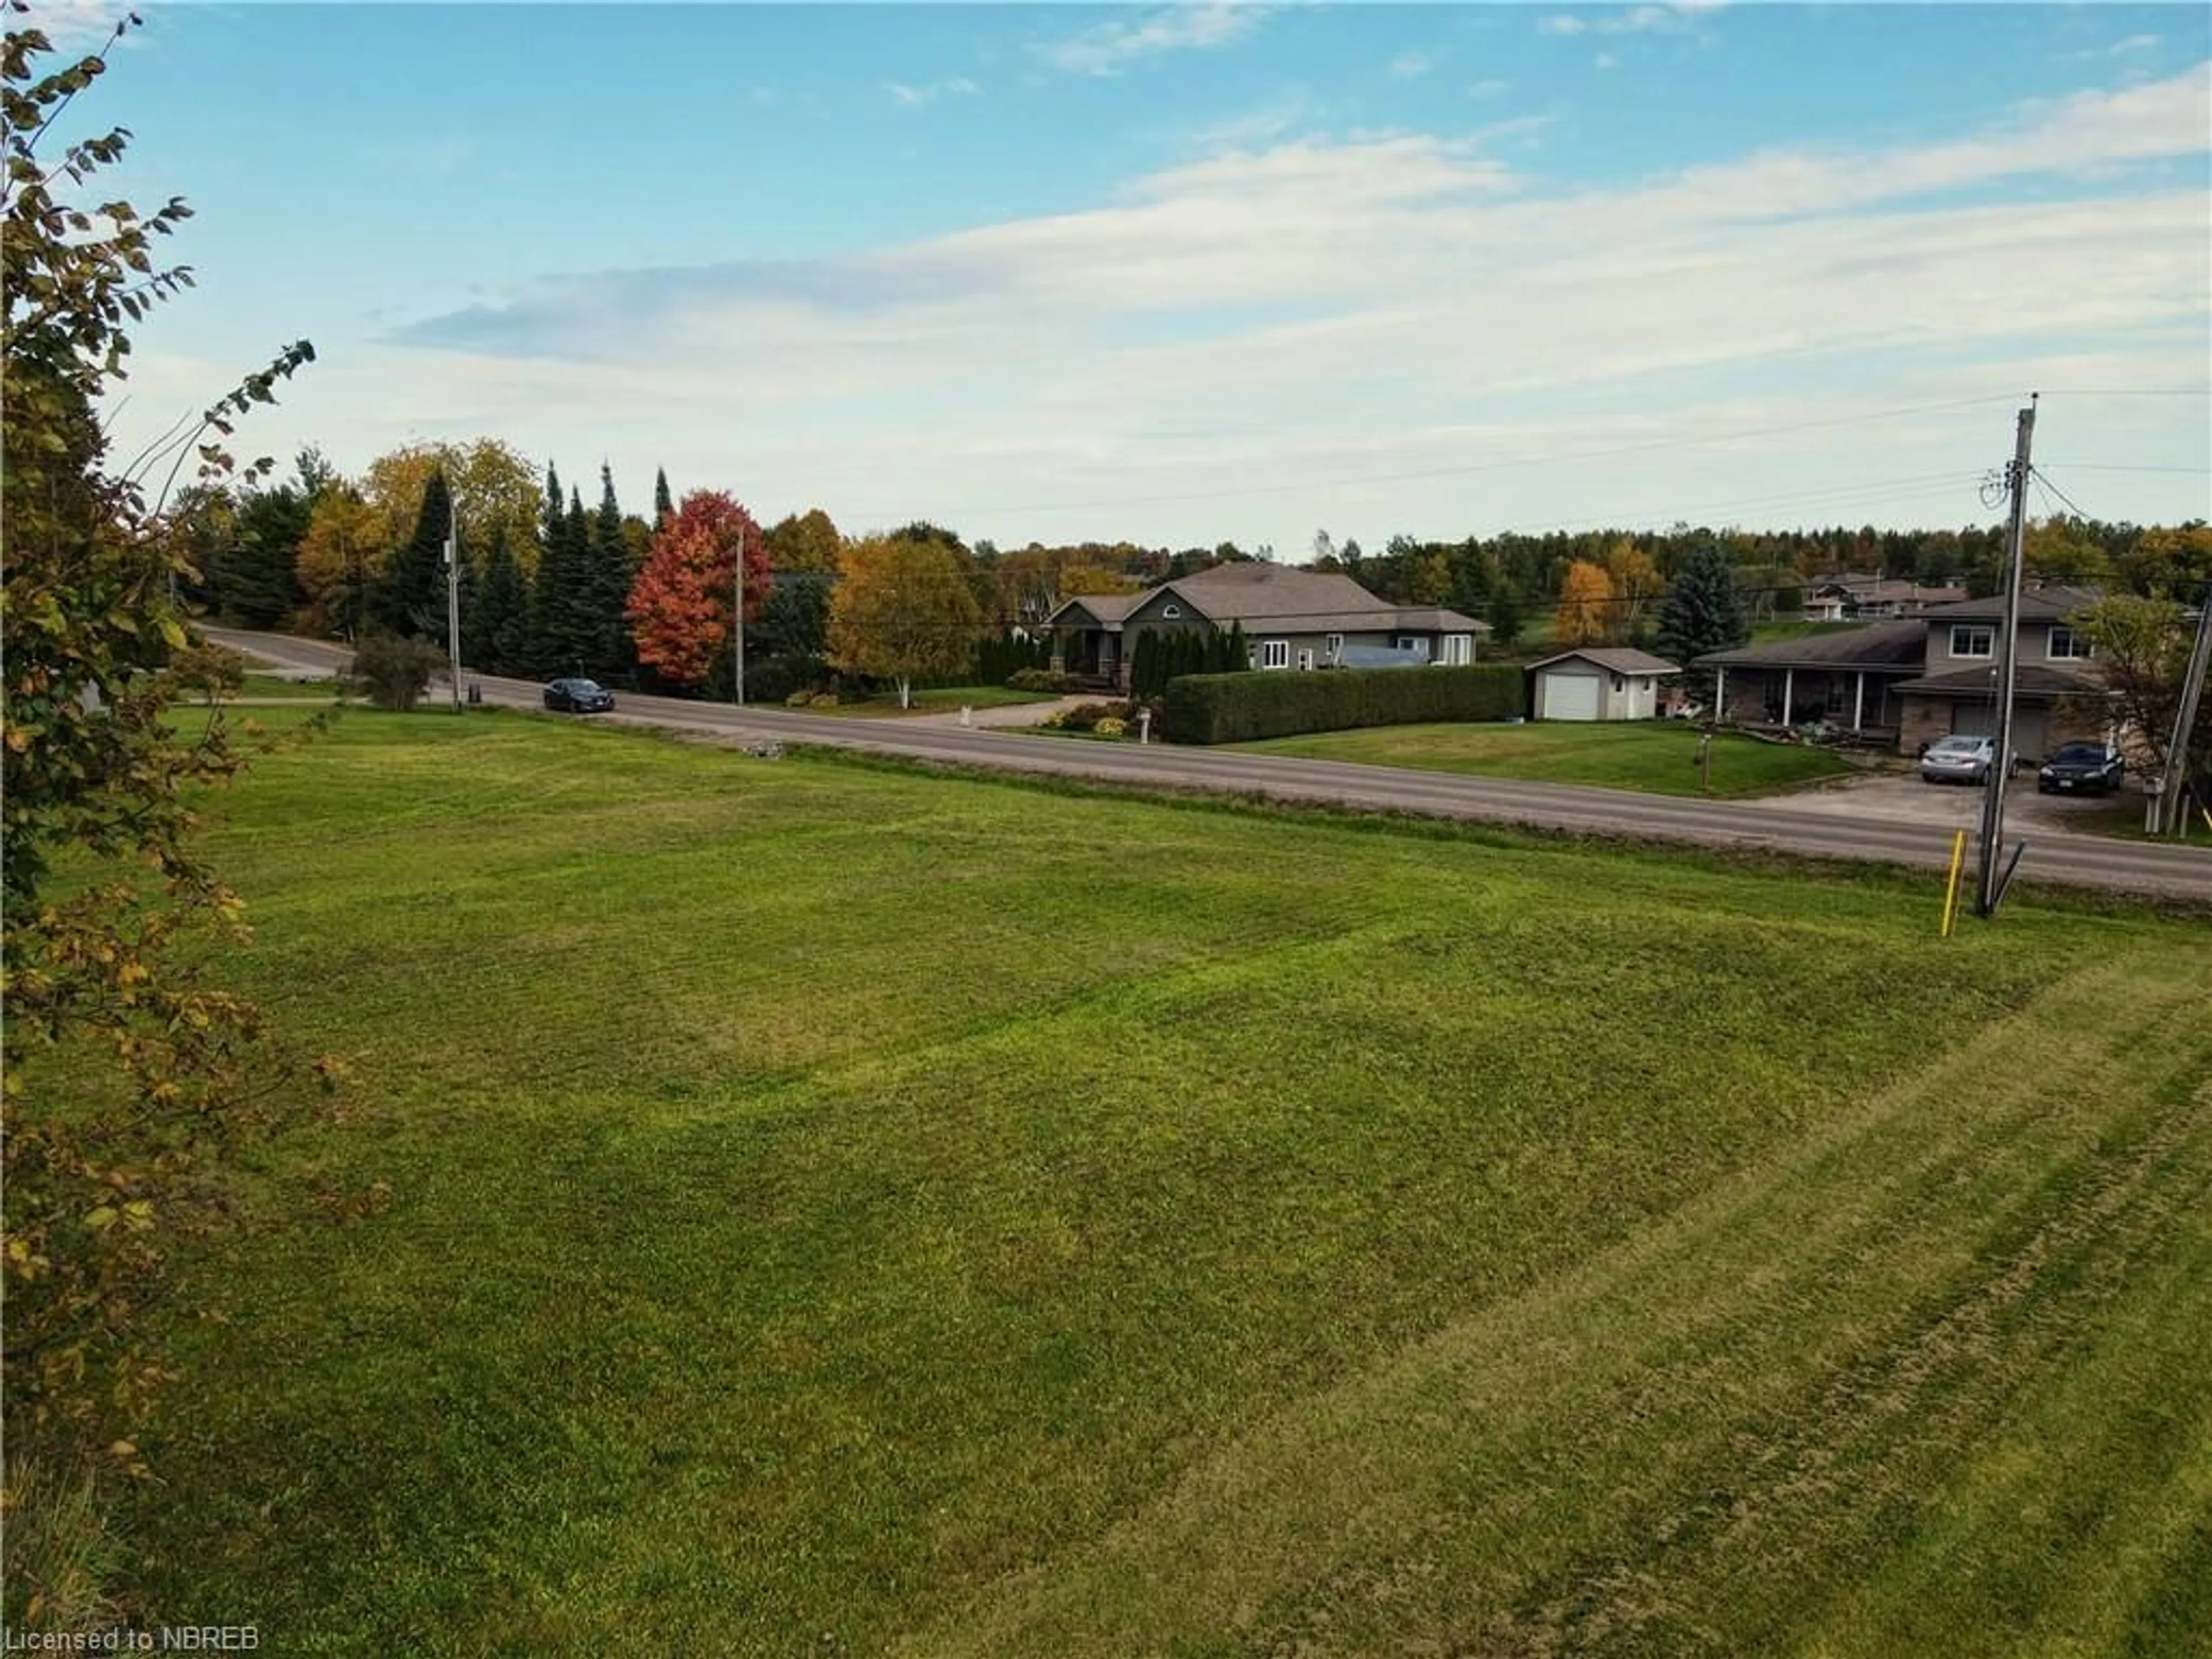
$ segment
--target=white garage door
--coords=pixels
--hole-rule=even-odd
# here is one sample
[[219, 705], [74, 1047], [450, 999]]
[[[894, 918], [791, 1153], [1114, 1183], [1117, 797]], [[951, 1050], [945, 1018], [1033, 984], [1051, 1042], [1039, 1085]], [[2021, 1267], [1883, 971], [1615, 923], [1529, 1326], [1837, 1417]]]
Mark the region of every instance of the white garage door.
[[1543, 678], [1544, 692], [1540, 718], [1566, 720], [1596, 720], [1599, 717], [1600, 680], [1594, 677], [1547, 673]]

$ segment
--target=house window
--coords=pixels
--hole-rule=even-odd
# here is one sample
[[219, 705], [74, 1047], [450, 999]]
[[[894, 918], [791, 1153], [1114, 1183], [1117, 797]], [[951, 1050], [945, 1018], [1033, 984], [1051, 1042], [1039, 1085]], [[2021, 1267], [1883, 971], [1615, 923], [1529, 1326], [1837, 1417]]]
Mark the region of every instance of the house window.
[[1626, 683], [1625, 678], [1618, 674], [1612, 676], [1611, 687], [1613, 695], [1620, 695], [1626, 690]]
[[1333, 662], [1340, 660], [1343, 653], [1344, 637], [1340, 632], [1326, 635], [1326, 653], [1328, 659]]
[[1262, 641], [1261, 668], [1268, 670], [1285, 668], [1289, 664], [1289, 642], [1283, 639], [1269, 639]]
[[1466, 635], [1452, 635], [1446, 637], [1444, 642], [1444, 659], [1447, 664], [1454, 665], [1466, 665], [1473, 661], [1472, 636]]
[[2048, 654], [2051, 660], [2083, 660], [2094, 656], [2094, 649], [2090, 640], [2069, 626], [2059, 624], [2050, 629]]
[[1170, 603], [1163, 607], [1161, 616], [1164, 620], [1177, 620], [1182, 615], [1179, 605]]
[[1951, 631], [1950, 654], [1954, 659], [1989, 658], [1994, 656], [1994, 629], [1987, 625], [1954, 625]]
[[1314, 652], [1310, 648], [1302, 648], [1298, 653], [1297, 667], [1302, 671], [1312, 671], [1316, 665]]

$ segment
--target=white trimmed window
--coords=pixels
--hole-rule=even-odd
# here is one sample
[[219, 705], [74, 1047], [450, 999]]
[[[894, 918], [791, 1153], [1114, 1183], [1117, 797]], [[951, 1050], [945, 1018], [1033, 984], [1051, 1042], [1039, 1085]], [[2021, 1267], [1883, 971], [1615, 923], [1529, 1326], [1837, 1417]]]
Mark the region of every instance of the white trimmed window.
[[1949, 654], [1954, 659], [1989, 658], [1994, 656], [1994, 627], [1983, 624], [1958, 624], [1952, 627]]
[[1325, 635], [1326, 656], [1332, 663], [1341, 659], [1344, 645], [1344, 635], [1340, 633], [1333, 633]]
[[1261, 667], [1265, 670], [1286, 668], [1289, 665], [1289, 641], [1285, 639], [1269, 639], [1262, 641]]
[[2063, 624], [2055, 624], [2050, 629], [2048, 654], [2051, 660], [2082, 660], [2091, 659], [2094, 653], [2090, 640], [2072, 628]]
[[1464, 665], [1473, 662], [1473, 642], [1471, 635], [1456, 634], [1445, 636], [1443, 661], [1449, 665]]
[[1179, 605], [1171, 602], [1164, 606], [1161, 614], [1163, 620], [1179, 620], [1182, 614]]

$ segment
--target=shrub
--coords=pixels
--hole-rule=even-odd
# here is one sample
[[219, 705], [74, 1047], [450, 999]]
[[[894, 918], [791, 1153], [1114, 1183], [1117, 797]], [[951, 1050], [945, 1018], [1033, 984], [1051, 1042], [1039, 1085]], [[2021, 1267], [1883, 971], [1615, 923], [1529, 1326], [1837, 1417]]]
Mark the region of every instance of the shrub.
[[1103, 720], [1112, 719], [1126, 721], [1130, 713], [1130, 705], [1124, 702], [1098, 702], [1081, 704], [1064, 712], [1059, 722], [1069, 730], [1092, 731]]
[[783, 700], [787, 708], [804, 708], [811, 705], [814, 695], [811, 691], [802, 689], [793, 692]]
[[1026, 668], [1007, 676], [1005, 683], [1009, 688], [1020, 690], [1064, 694], [1081, 689], [1081, 682], [1077, 677], [1064, 673], [1056, 673], [1044, 668]]
[[835, 691], [825, 691], [812, 694], [809, 699], [810, 706], [819, 708], [836, 708], [841, 705], [840, 696]]
[[1120, 718], [1109, 716], [1098, 720], [1092, 729], [1096, 736], [1105, 738], [1121, 738], [1127, 733], [1127, 722]]
[[1516, 665], [1482, 665], [1468, 666], [1342, 670], [1328, 673], [1275, 671], [1182, 677], [1170, 683], [1164, 698], [1164, 736], [1176, 743], [1215, 744], [1354, 727], [1433, 721], [1504, 720], [1524, 712], [1523, 672]]
[[434, 673], [447, 666], [447, 655], [423, 641], [372, 635], [358, 646], [351, 665], [351, 677], [376, 707], [403, 712], [411, 710], [427, 690]]

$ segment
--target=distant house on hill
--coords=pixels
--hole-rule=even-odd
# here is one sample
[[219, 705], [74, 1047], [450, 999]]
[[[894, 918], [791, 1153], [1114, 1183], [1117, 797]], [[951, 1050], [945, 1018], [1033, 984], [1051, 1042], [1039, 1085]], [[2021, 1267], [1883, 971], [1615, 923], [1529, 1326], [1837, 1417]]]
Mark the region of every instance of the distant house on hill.
[[1446, 608], [1397, 606], [1368, 592], [1348, 576], [1257, 562], [1229, 563], [1132, 595], [1080, 596], [1064, 601], [1044, 623], [1066, 671], [1123, 688], [1140, 633], [1243, 628], [1254, 669], [1315, 669], [1349, 665], [1355, 653], [1371, 663], [1379, 651], [1393, 664], [1471, 665], [1484, 623]]
[[1920, 614], [1932, 606], [1966, 600], [1966, 589], [1951, 585], [1932, 586], [1872, 575], [1845, 575], [1814, 580], [1805, 588], [1804, 615], [1809, 620], [1834, 623], [1886, 619]]

